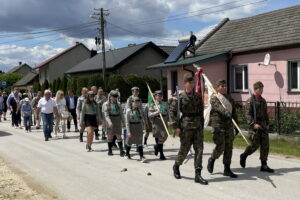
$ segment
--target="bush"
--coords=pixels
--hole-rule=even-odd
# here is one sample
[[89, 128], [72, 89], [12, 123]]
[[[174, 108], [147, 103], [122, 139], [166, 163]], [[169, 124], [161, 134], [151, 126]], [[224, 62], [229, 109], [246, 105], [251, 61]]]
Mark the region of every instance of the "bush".
[[293, 134], [300, 130], [300, 119], [299, 121], [300, 114], [299, 110], [286, 110], [285, 112], [281, 112], [280, 119], [280, 129], [281, 133], [286, 134]]
[[129, 87], [127, 92], [129, 92], [127, 96], [127, 97], [131, 95], [131, 91], [130, 89], [135, 86], [139, 87], [140, 89], [140, 93], [139, 97], [143, 100], [147, 100], [148, 94], [148, 90], [146, 86], [145, 80], [141, 77], [134, 74], [130, 74], [125, 77], [125, 80], [128, 86]]
[[81, 77], [77, 79], [77, 85], [76, 94], [79, 95], [81, 94], [81, 90], [83, 87], [87, 87], [88, 82], [88, 78], [86, 77]]
[[64, 91], [65, 95], [67, 91], [67, 84], [68, 80], [66, 76], [64, 76], [61, 83], [61, 90]]
[[44, 87], [45, 89], [49, 89], [49, 84], [48, 80], [45, 80], [44, 83]]
[[104, 82], [101, 74], [96, 74], [94, 75], [93, 75], [89, 77], [88, 78], [88, 82], [87, 86], [89, 89], [93, 86], [96, 86], [97, 88], [102, 87], [103, 89], [104, 85]]
[[76, 95], [77, 87], [77, 79], [75, 78], [71, 78], [73, 79], [69, 79], [67, 83], [67, 90], [72, 90]]
[[35, 82], [33, 86], [34, 92], [37, 92], [41, 90], [41, 84], [40, 86], [39, 82]]
[[10, 73], [6, 74], [0, 74], [0, 82], [5, 81], [7, 82], [8, 88], [9, 88], [23, 77], [23, 75], [14, 73]]
[[59, 90], [63, 90], [61, 89], [62, 83], [62, 82], [59, 76], [57, 79], [57, 84], [56, 82], [57, 86], [56, 84], [56, 90], [52, 91], [55, 93]]
[[55, 91], [57, 90], [57, 80], [55, 79], [52, 84], [52, 90]]
[[121, 96], [121, 101], [125, 101], [128, 96], [128, 88], [129, 88], [127, 84], [121, 75], [117, 74], [113, 74], [115, 75], [111, 75], [108, 79], [108, 90], [107, 92], [114, 89], [119, 88], [119, 89]]

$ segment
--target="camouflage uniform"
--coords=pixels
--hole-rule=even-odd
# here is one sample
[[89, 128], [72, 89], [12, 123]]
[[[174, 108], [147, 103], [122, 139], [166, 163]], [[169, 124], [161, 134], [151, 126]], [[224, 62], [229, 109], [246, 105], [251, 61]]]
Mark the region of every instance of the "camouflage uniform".
[[[227, 116], [227, 112], [218, 99], [217, 96], [213, 96], [210, 101], [212, 109], [210, 115], [211, 125], [213, 128], [213, 140], [216, 145], [213, 151], [212, 156], [213, 159], [218, 159], [224, 152], [223, 159], [223, 164], [227, 165], [226, 164], [230, 165], [231, 163], [233, 145], [234, 135], [234, 129], [233, 124], [231, 118]], [[229, 102], [231, 103], [232, 107], [232, 115], [233, 119], [237, 120], [236, 114], [235, 103], [233, 99], [228, 95], [224, 95]]]
[[171, 123], [174, 129], [179, 128], [181, 129], [182, 133], [179, 135], [181, 144], [177, 159], [175, 163], [179, 166], [183, 163], [192, 145], [193, 145], [195, 152], [194, 165], [195, 169], [202, 169], [203, 140], [203, 128], [204, 124], [203, 109], [203, 102], [201, 96], [197, 93], [190, 95], [185, 92], [181, 92], [179, 96], [180, 111], [182, 115], [179, 122], [176, 116], [177, 116], [177, 103], [171, 104], [170, 111]]

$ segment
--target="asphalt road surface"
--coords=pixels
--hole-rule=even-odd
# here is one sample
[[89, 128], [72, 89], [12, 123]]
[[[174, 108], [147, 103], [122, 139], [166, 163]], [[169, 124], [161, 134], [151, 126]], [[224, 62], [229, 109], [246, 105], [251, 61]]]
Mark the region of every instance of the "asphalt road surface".
[[[213, 199], [232, 200], [237, 199], [241, 200], [266, 199], [278, 200], [287, 199], [299, 199], [300, 193], [300, 160], [271, 155], [269, 159], [269, 165], [277, 171], [273, 174], [263, 173], [259, 171], [260, 164], [258, 152], [247, 159], [247, 168], [243, 169], [239, 165], [239, 156], [242, 150], [234, 149], [232, 164], [232, 170], [239, 175], [239, 179], [231, 179], [222, 175], [223, 169], [222, 158], [216, 161], [214, 173], [209, 175], [206, 168], [208, 158], [214, 145], [205, 143], [204, 147], [203, 170], [203, 177], [209, 181], [209, 186], [203, 186], [194, 182], [193, 158], [180, 168], [183, 179], [177, 180], [173, 177], [172, 167], [178, 151], [179, 141], [176, 137], [174, 147], [167, 141], [165, 149], [167, 161], [161, 161], [153, 155], [153, 138], [149, 137], [149, 149], [144, 150], [148, 163], [141, 163], [137, 161], [138, 155], [132, 147], [133, 160], [129, 160], [119, 157], [119, 153], [116, 148], [112, 157], [107, 157], [107, 144], [103, 141], [96, 141], [93, 146], [94, 152], [85, 152], [85, 143], [78, 142], [78, 133], [73, 132], [67, 133], [68, 138], [62, 140], [61, 136], [48, 142], [43, 141], [43, 135], [41, 130], [34, 130], [29, 134], [23, 130], [12, 128], [9, 121], [0, 123], [0, 155], [12, 163], [16, 167], [50, 190], [56, 192], [60, 197], [71, 200], [128, 199], [158, 200], [163, 199], [181, 200], [186, 199], [203, 199], [208, 200]], [[120, 172], [124, 168], [128, 168], [127, 172]], [[146, 175], [150, 172], [151, 176]]]

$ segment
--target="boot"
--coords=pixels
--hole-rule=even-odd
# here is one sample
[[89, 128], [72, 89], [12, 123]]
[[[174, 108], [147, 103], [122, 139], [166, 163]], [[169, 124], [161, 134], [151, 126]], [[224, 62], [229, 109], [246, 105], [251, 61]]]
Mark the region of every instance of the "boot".
[[145, 136], [144, 139], [144, 144], [146, 147], [147, 143], [148, 137]]
[[155, 143], [154, 148], [154, 153], [156, 157], [158, 154], [158, 138], [155, 138], [156, 145]]
[[265, 172], [274, 173], [274, 169], [269, 168], [266, 161], [261, 161], [261, 167], [260, 171]]
[[248, 155], [244, 153], [240, 155], [240, 163], [241, 167], [245, 168], [246, 166], [246, 159]]
[[108, 154], [109, 156], [113, 156], [112, 147], [113, 146], [111, 141], [109, 141], [108, 144]]
[[236, 178], [239, 176], [235, 174], [231, 171], [230, 166], [229, 164], [225, 164], [224, 167], [224, 171], [223, 175], [225, 176], [229, 176], [231, 178]]
[[214, 160], [211, 156], [208, 160], [208, 162], [207, 169], [209, 173], [213, 173], [215, 158]]
[[126, 155], [125, 155], [127, 159], [131, 159], [130, 151], [131, 147], [132, 146], [126, 145]]
[[166, 160], [166, 159], [163, 152], [163, 144], [158, 144], [158, 149], [160, 153], [160, 160]]
[[140, 157], [140, 161], [143, 163], [147, 161], [146, 160], [144, 156], [143, 150], [143, 146], [138, 146], [139, 153]]
[[203, 185], [208, 185], [208, 183], [201, 175], [201, 170], [202, 169], [198, 168], [196, 169], [195, 170], [195, 182], [198, 183], [202, 184]]
[[98, 131], [100, 130], [96, 129], [94, 130], [95, 136], [95, 140], [99, 140], [99, 135]]
[[116, 142], [117, 138], [114, 134], [112, 142], [113, 147], [118, 148], [118, 145], [117, 147]]
[[105, 133], [106, 132], [102, 131], [102, 138], [100, 139], [105, 140], [107, 139], [105, 135]]
[[79, 141], [82, 142], [83, 142], [83, 132], [80, 132], [80, 136]]
[[123, 144], [122, 140], [117, 142], [119, 143], [118, 144], [120, 152], [120, 157], [124, 157], [125, 153], [123, 149]]
[[180, 175], [179, 165], [176, 164], [176, 162], [173, 166], [173, 173], [175, 178], [177, 179], [181, 179], [181, 173]]

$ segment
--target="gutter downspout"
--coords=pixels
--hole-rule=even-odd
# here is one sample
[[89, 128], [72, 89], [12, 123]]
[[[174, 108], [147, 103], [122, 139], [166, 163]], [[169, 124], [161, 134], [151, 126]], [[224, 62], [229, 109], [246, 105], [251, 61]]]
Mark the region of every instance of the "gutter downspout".
[[231, 66], [232, 56], [232, 52], [229, 52], [227, 63], [227, 83], [228, 93], [230, 94], [232, 89], [231, 86], [231, 82], [230, 78], [232, 78], [231, 75]]

